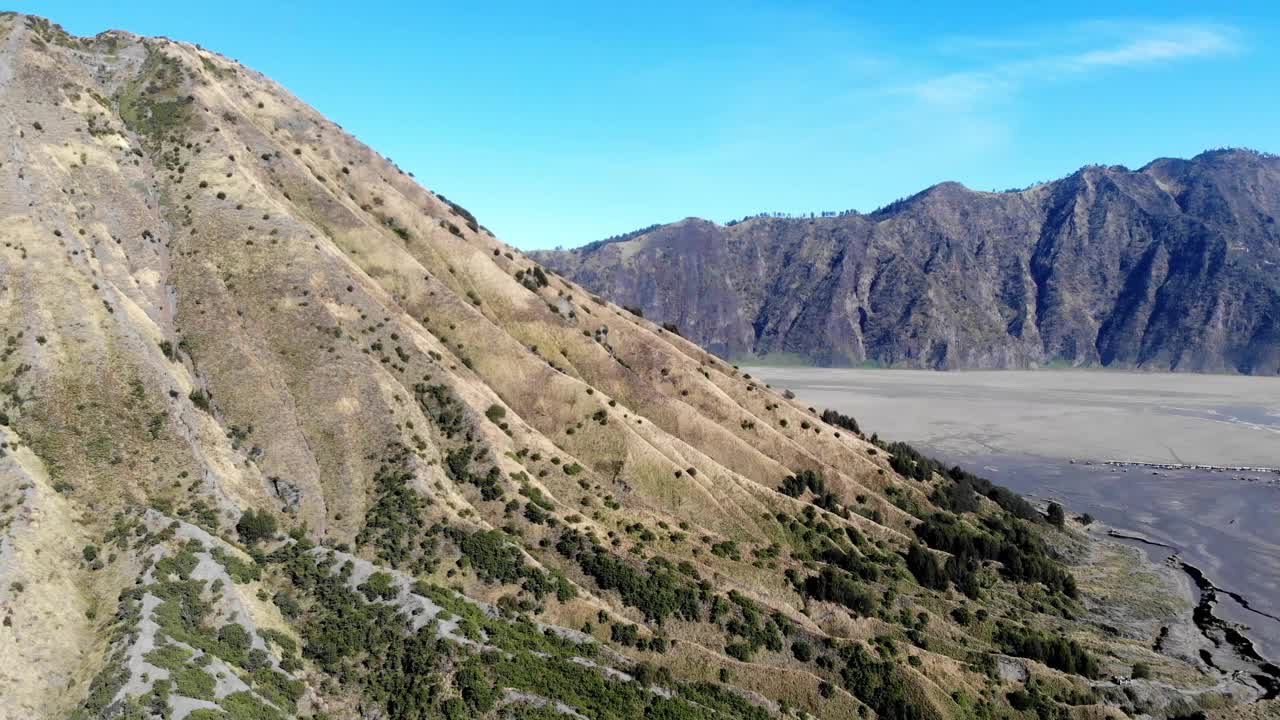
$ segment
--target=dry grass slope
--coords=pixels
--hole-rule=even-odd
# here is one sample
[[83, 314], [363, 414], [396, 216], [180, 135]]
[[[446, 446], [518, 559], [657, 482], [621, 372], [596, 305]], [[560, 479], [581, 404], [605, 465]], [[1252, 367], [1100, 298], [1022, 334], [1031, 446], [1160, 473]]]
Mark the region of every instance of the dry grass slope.
[[[949, 586], [922, 588], [903, 559], [949, 477], [903, 478], [883, 444], [828, 423], [696, 346], [554, 275], [490, 234], [464, 208], [433, 192], [260, 74], [198, 46], [116, 32], [75, 39], [41, 18], [0, 15], [0, 123], [10, 131], [0, 158], [0, 487], [5, 493], [0, 519], [0, 717], [146, 717], [357, 717], [365, 706], [394, 717], [542, 716], [531, 698], [547, 696], [588, 717], [877, 716], [888, 718], [1121, 717], [1089, 679], [1025, 659], [1031, 685], [993, 670], [1001, 627], [1016, 626], [1078, 640], [1109, 674], [1129, 673], [1115, 658], [1142, 657], [1149, 638], [1110, 636], [1088, 621], [1079, 601], [1009, 577], [992, 558], [975, 570], [981, 602]], [[960, 522], [973, 529], [1004, 512], [986, 499]], [[821, 478], [822, 491], [779, 492], [793, 474]], [[398, 627], [428, 606], [439, 624]], [[1160, 670], [1170, 674], [1206, 671], [1172, 658]], [[1008, 695], [1016, 690], [1040, 705], [1013, 710]], [[824, 571], [847, 591], [814, 589]], [[961, 607], [987, 613], [963, 624], [955, 619]]]

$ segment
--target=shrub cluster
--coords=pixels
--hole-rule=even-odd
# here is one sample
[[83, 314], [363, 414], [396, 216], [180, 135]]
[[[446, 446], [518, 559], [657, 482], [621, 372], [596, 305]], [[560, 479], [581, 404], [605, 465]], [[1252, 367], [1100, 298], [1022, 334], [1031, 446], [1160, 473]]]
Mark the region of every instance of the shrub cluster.
[[661, 557], [652, 558], [643, 568], [638, 568], [612, 555], [592, 539], [571, 528], [565, 528], [556, 544], [556, 549], [561, 555], [575, 561], [604, 591], [617, 590], [626, 605], [639, 609], [648, 620], [660, 624], [670, 616], [691, 621], [700, 620], [712, 590], [710, 584], [700, 578], [692, 566], [685, 563], [678, 567]]
[[997, 560], [1002, 563], [1005, 576], [1014, 581], [1041, 583], [1051, 590], [1072, 598], [1078, 595], [1074, 579], [1057, 561], [1050, 557], [1044, 543], [1026, 522], [1005, 516], [982, 518], [983, 529], [979, 530], [946, 513], [935, 513], [914, 529], [917, 537], [931, 548], [951, 553], [945, 573], [969, 596], [976, 595], [976, 581], [972, 580], [972, 573], [983, 560]]
[[828, 424], [849, 431], [856, 435], [861, 432], [857, 422], [854, 418], [843, 414], [831, 409], [825, 409], [821, 415], [821, 419]]
[[431, 572], [437, 562], [434, 532], [423, 532], [425, 523], [425, 509], [431, 503], [412, 486], [414, 475], [408, 468], [409, 450], [402, 445], [393, 444], [373, 478], [374, 500], [366, 512], [363, 525], [356, 537], [357, 546], [374, 546], [378, 560], [395, 568], [406, 568], [415, 573]]
[[1016, 626], [1006, 626], [998, 629], [994, 639], [1004, 652], [1008, 654], [1040, 661], [1052, 668], [1088, 678], [1096, 678], [1100, 676], [1100, 669], [1096, 659], [1081, 647], [1078, 642], [1060, 636], [1050, 635], [1038, 630]]

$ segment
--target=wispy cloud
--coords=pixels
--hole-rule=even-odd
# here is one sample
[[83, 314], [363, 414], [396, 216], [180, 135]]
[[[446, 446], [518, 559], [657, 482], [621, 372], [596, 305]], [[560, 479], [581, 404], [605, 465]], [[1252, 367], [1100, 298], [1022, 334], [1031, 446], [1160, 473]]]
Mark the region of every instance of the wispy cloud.
[[928, 104], [950, 106], [968, 105], [1001, 93], [1008, 93], [1029, 84], [1109, 69], [1133, 68], [1229, 54], [1239, 50], [1239, 31], [1231, 26], [1207, 23], [1152, 24], [1126, 27], [1104, 21], [1077, 25], [1044, 42], [1029, 44], [1019, 39], [967, 38], [944, 41], [942, 50], [954, 54], [958, 48], [1028, 49], [1034, 47], [1055, 49], [1038, 55], [991, 63], [969, 70], [939, 74], [898, 89]]
[[1117, 47], [1095, 50], [1064, 58], [1065, 63], [1075, 69], [1083, 70], [1098, 67], [1133, 66], [1234, 52], [1237, 48], [1234, 29], [1217, 26], [1199, 26], [1192, 25], [1158, 29], [1149, 36], [1136, 39]]
[[968, 104], [997, 90], [1007, 89], [1013, 84], [1007, 73], [991, 72], [957, 72], [933, 77], [906, 88], [906, 92], [920, 100], [930, 104], [952, 106]]

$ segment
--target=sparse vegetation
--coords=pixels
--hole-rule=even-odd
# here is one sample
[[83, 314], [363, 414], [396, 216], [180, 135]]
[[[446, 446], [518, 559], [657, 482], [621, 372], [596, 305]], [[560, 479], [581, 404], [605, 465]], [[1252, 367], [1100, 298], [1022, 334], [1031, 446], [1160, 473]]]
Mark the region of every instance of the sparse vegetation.
[[[44, 150], [2, 165], [42, 209], [3, 238], [12, 298], [58, 291], [15, 314], [0, 347], [0, 456], [15, 472], [0, 506], [0, 529], [17, 550], [4, 572], [1, 634], [24, 638], [56, 689], [46, 692], [25, 668], [0, 667], [0, 691], [81, 693], [75, 719], [170, 717], [195, 700], [190, 720], [363, 716], [392, 720], [556, 718], [706, 720], [863, 716], [891, 720], [1047, 718], [1094, 694], [1080, 678], [1151, 675], [1149, 639], [1101, 629], [1081, 596], [1095, 597], [1100, 567], [1079, 588], [1064, 562], [1082, 541], [1056, 503], [1044, 513], [1003, 487], [862, 431], [854, 417], [802, 405], [681, 339], [676, 324], [644, 322], [642, 308], [615, 306], [501, 244], [465, 208], [413, 185], [411, 178], [260, 77], [202, 49], [111, 33], [83, 41], [42, 26], [19, 60], [38, 59], [50, 97], [29, 97], [47, 126], [14, 127]], [[997, 652], [1040, 662], [1023, 685], [1001, 680]], [[1165, 656], [1156, 665], [1162, 679], [1188, 676], [1182, 660]], [[31, 607], [67, 594], [67, 607]], [[671, 318], [689, 310], [661, 303]], [[77, 678], [95, 664], [87, 689]], [[24, 181], [38, 161], [41, 180]]]

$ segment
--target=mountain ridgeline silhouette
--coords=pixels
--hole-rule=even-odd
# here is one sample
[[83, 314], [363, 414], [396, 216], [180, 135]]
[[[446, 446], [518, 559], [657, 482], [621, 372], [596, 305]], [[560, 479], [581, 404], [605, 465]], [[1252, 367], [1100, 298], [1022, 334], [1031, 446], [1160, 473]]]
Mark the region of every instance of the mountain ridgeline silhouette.
[[1026, 368], [1053, 364], [1202, 372], [1275, 375], [1280, 367], [1280, 157], [1246, 150], [1217, 150], [1188, 159], [1159, 159], [1136, 171], [1114, 166], [1088, 166], [1062, 179], [1000, 194], [974, 191], [946, 182], [866, 215], [850, 213], [814, 218], [755, 217], [726, 226], [692, 218], [576, 250], [533, 253], [544, 265], [620, 304], [641, 309], [648, 318], [677, 325], [685, 336], [727, 358], [794, 355], [820, 365], [876, 365], [931, 368]]

